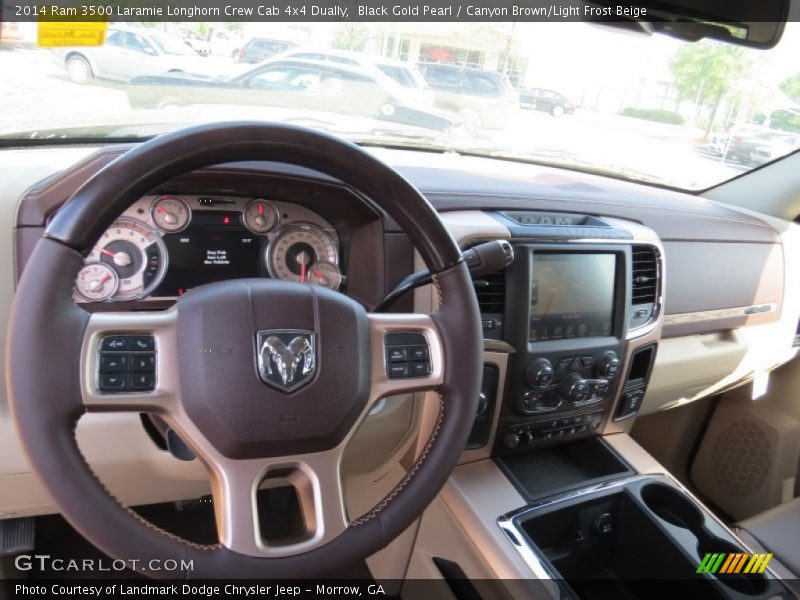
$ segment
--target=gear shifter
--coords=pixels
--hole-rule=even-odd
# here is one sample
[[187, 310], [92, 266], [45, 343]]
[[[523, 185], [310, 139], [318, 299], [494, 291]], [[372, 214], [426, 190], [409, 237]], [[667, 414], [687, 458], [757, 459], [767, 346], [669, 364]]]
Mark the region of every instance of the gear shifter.
[[[493, 240], [475, 246], [462, 252], [463, 259], [473, 277], [486, 275], [504, 269], [514, 261], [514, 251], [510, 243], [505, 240]], [[404, 279], [375, 306], [372, 312], [384, 312], [398, 299], [406, 293], [416, 288], [431, 283], [432, 279], [431, 273], [426, 270], [410, 275]]]

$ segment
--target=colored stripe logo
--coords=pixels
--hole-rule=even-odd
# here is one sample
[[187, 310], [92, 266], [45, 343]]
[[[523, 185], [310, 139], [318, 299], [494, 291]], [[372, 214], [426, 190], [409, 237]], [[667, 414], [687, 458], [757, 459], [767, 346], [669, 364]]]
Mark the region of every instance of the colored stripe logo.
[[773, 556], [773, 553], [757, 553], [753, 554], [743, 553], [706, 553], [696, 571], [699, 574], [705, 573], [712, 574], [734, 574], [743, 573], [748, 574], [763, 573], [766, 569], [768, 564]]

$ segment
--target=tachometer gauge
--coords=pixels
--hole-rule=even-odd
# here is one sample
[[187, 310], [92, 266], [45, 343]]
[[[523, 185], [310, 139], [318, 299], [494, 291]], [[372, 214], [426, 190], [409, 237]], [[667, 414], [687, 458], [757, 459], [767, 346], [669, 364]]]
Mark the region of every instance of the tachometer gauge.
[[119, 284], [119, 279], [115, 270], [108, 265], [98, 262], [86, 263], [78, 273], [75, 284], [75, 289], [80, 298], [89, 302], [97, 302], [107, 300], [113, 296], [117, 291]]
[[329, 289], [336, 290], [340, 287], [342, 280], [341, 272], [338, 266], [332, 263], [326, 262], [318, 262], [311, 266], [309, 270], [308, 281], [314, 284], [329, 288]]
[[151, 216], [154, 223], [162, 230], [169, 233], [179, 232], [189, 224], [191, 217], [191, 210], [184, 200], [177, 196], [163, 195], [156, 198], [153, 202], [151, 209]]
[[338, 261], [338, 253], [335, 242], [331, 236], [318, 226], [304, 223], [285, 226], [279, 230], [276, 236], [270, 243], [267, 249], [267, 264], [270, 275], [274, 278], [293, 281], [308, 282], [310, 269], [313, 264], [324, 262], [336, 265]]
[[121, 218], [116, 221], [105, 232], [87, 258], [87, 262], [98, 262], [108, 266], [115, 271], [119, 279], [118, 289], [110, 299], [114, 300], [134, 300], [149, 295], [159, 284], [163, 278], [167, 263], [167, 253], [163, 242], [158, 234], [143, 223], [133, 219]]
[[272, 204], [264, 200], [254, 200], [245, 207], [243, 215], [244, 225], [253, 233], [262, 235], [272, 230], [278, 224], [279, 218], [279, 210]]

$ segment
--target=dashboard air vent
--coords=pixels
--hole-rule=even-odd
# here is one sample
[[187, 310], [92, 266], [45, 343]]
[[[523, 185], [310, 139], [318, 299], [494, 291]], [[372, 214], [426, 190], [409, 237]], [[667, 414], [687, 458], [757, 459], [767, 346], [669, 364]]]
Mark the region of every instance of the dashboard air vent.
[[636, 305], [643, 304], [654, 304], [657, 300], [658, 278], [658, 268], [656, 255], [656, 251], [652, 246], [640, 245], [634, 245], [632, 249], [632, 304]]
[[473, 280], [473, 285], [475, 289], [480, 311], [483, 314], [491, 313], [500, 314], [504, 313], [505, 305], [505, 271], [500, 271], [477, 278]]

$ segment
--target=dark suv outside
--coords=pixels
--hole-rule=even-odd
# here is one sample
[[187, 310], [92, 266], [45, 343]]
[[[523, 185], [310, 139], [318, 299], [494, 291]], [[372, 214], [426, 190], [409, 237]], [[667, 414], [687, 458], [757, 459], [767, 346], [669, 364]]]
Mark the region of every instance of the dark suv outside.
[[575, 108], [572, 102], [562, 94], [553, 90], [540, 88], [530, 88], [519, 91], [519, 102], [521, 108], [527, 108], [547, 112], [556, 117], [574, 113]]
[[430, 87], [434, 90], [436, 106], [460, 114], [464, 120], [464, 128], [471, 133], [484, 129], [501, 129], [505, 127], [509, 119], [518, 109], [519, 98], [507, 76], [494, 72], [486, 71], [474, 68], [442, 63], [420, 62], [419, 67]]

